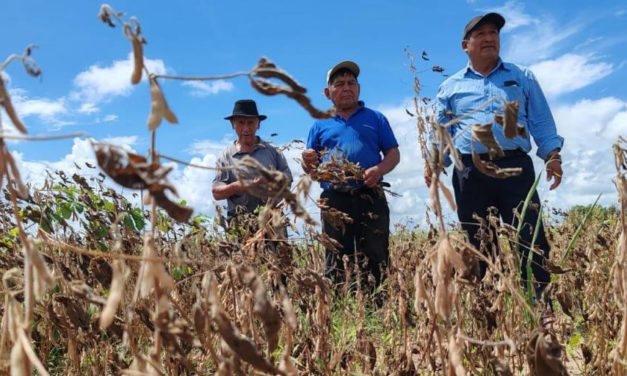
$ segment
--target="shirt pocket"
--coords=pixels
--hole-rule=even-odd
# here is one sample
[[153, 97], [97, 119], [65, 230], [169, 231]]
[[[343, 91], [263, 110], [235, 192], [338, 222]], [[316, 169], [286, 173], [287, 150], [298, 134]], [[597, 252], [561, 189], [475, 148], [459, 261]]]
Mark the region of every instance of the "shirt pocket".
[[505, 100], [509, 102], [516, 101], [518, 102], [520, 106], [524, 105], [523, 98], [523, 91], [521, 87], [517, 85], [511, 85], [513, 86], [508, 86], [503, 88], [504, 96]]

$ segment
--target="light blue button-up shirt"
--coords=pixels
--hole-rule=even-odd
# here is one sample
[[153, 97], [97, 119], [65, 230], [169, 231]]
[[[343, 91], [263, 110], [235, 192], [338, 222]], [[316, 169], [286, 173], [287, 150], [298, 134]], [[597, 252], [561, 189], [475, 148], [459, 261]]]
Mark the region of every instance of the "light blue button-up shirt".
[[[520, 149], [526, 152], [531, 150], [530, 134], [538, 147], [536, 155], [545, 160], [550, 152], [563, 146], [564, 139], [557, 134], [556, 126], [548, 104], [540, 86], [532, 72], [528, 69], [514, 64], [504, 62], [499, 59], [495, 68], [485, 77], [473, 69], [470, 63], [463, 69], [451, 76], [440, 85], [437, 97], [436, 107], [439, 124], [444, 124], [456, 117], [472, 113], [447, 129], [454, 136], [459, 135], [455, 141], [456, 148], [463, 154], [470, 154], [473, 150], [478, 153], [487, 153], [487, 148], [479, 142], [472, 139], [471, 129], [465, 129], [475, 124], [493, 124], [493, 132], [497, 141], [504, 150]], [[509, 139], [505, 137], [502, 127], [494, 121], [495, 113], [503, 115], [504, 109], [503, 101], [519, 101], [519, 110], [518, 125], [526, 127], [526, 135]], [[474, 113], [473, 112], [492, 99], [489, 105]]]

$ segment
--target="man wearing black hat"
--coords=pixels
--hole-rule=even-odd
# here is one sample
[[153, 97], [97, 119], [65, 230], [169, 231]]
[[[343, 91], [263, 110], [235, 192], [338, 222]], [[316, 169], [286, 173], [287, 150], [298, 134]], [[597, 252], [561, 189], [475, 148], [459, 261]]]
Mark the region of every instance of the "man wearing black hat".
[[215, 200], [227, 200], [227, 215], [231, 218], [244, 213], [253, 213], [256, 208], [265, 203], [262, 199], [246, 193], [233, 171], [228, 168], [247, 155], [255, 159], [268, 169], [280, 171], [292, 182], [292, 175], [285, 158], [283, 154], [272, 145], [260, 139], [256, 134], [260, 126], [260, 122], [268, 117], [258, 114], [256, 103], [252, 100], [239, 100], [234, 105], [233, 114], [224, 118], [230, 122], [237, 135], [237, 139], [234, 143], [223, 150], [216, 163], [219, 169], [213, 181], [212, 192]]
[[[517, 226], [516, 211], [521, 213], [522, 204], [536, 179], [532, 161], [528, 154], [531, 150], [531, 137], [537, 146], [537, 155], [545, 161], [548, 181], [553, 180], [550, 190], [554, 189], [560, 184], [562, 177], [561, 159], [559, 154], [564, 140], [557, 133], [556, 126], [548, 104], [537, 80], [529, 69], [503, 61], [499, 58], [500, 44], [500, 31], [506, 21], [499, 13], [490, 13], [472, 18], [464, 29], [461, 45], [469, 59], [468, 65], [450, 77], [440, 85], [437, 97], [438, 123], [444, 124], [461, 116], [448, 130], [454, 138], [455, 146], [461, 155], [464, 169], [453, 173], [453, 180], [458, 216], [464, 230], [468, 232], [470, 240], [479, 250], [481, 241], [475, 237], [480, 227], [473, 215], [487, 217], [489, 207], [495, 207], [504, 222]], [[533, 251], [532, 268], [536, 283], [535, 287], [537, 299], [550, 280], [550, 274], [545, 268], [545, 262], [550, 250], [539, 215], [540, 202], [538, 194], [534, 193], [531, 205], [525, 216], [520, 237], [521, 274], [524, 282], [527, 278], [527, 258], [534, 234], [535, 227], [539, 225], [534, 248], [538, 248], [541, 252]], [[483, 160], [488, 160], [502, 168], [523, 168], [520, 175], [504, 179], [490, 177], [477, 170], [472, 161], [472, 152], [478, 153]], [[503, 156], [491, 156], [485, 146], [473, 138], [469, 128], [475, 124], [492, 124], [492, 131], [496, 140], [503, 150]], [[517, 132], [504, 132], [504, 127], [495, 122], [495, 114], [504, 115], [504, 102], [516, 102], [518, 106]], [[429, 167], [425, 166], [425, 179], [429, 186], [431, 177]], [[481, 277], [486, 271], [486, 265], [481, 263]]]
[[337, 157], [359, 165], [363, 172], [363, 181], [353, 181], [340, 184], [322, 181], [320, 186], [324, 189], [320, 198], [326, 200], [328, 206], [346, 214], [351, 218], [352, 222], [338, 228], [330, 218], [327, 210], [322, 210], [323, 232], [343, 245], [339, 253], [332, 250], [326, 252], [327, 274], [337, 282], [343, 281], [344, 262], [342, 257], [346, 255], [350, 261], [354, 260], [356, 252], [360, 267], [367, 257], [366, 271], [374, 276], [375, 284], [379, 285], [383, 279], [382, 269], [386, 269], [389, 259], [388, 243], [389, 235], [389, 210], [385, 195], [381, 187], [383, 176], [389, 172], [398, 164], [400, 157], [397, 141], [387, 120], [383, 114], [368, 108], [359, 99], [360, 86], [357, 80], [360, 72], [359, 67], [353, 61], [343, 61], [327, 71], [325, 96], [333, 102], [336, 112], [336, 117], [315, 122], [309, 133], [306, 150], [302, 154], [305, 171], [309, 173], [315, 170], [320, 162], [328, 162]]

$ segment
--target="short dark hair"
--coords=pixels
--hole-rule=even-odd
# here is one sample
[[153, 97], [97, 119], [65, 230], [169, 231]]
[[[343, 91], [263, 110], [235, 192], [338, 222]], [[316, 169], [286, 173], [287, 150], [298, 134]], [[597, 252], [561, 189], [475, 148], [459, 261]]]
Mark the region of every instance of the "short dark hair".
[[347, 74], [349, 74], [354, 77], [357, 82], [357, 77], [356, 77], [354, 72], [347, 68], [342, 68], [333, 73], [333, 74], [329, 79], [328, 85], [330, 85], [334, 82], [337, 77], [343, 76]]

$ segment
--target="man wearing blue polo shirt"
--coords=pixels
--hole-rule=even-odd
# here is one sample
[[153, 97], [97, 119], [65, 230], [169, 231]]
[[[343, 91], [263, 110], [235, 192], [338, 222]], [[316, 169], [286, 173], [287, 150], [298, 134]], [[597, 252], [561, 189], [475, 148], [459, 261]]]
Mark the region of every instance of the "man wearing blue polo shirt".
[[[487, 217], [489, 207], [495, 207], [505, 223], [517, 225], [518, 219], [515, 215], [515, 211], [521, 212], [522, 204], [536, 179], [532, 161], [528, 154], [531, 150], [531, 136], [537, 146], [536, 154], [546, 162], [547, 180], [553, 180], [550, 190], [554, 189], [560, 184], [562, 177], [561, 159], [559, 153], [563, 144], [563, 138], [558, 135], [553, 117], [539, 84], [529, 69], [503, 61], [499, 58], [500, 44], [500, 31], [506, 21], [499, 13], [490, 13], [472, 18], [464, 29], [462, 47], [469, 57], [469, 64], [442, 83], [437, 94], [438, 123], [443, 124], [460, 116], [464, 116], [448, 129], [455, 139], [455, 146], [461, 154], [464, 170], [453, 172], [453, 184], [458, 210], [458, 216], [464, 230], [468, 232], [470, 240], [479, 250], [481, 242], [476, 237], [479, 226], [473, 215]], [[550, 274], [545, 268], [545, 262], [550, 250], [539, 215], [540, 200], [536, 192], [533, 196], [533, 205], [527, 210], [520, 236], [521, 270], [523, 282], [526, 286], [527, 272], [526, 265], [535, 227], [539, 224], [535, 245], [541, 253], [533, 253], [532, 269], [536, 282], [535, 288], [537, 299], [550, 280]], [[475, 124], [491, 124], [494, 135], [504, 152], [502, 157], [491, 157], [486, 147], [472, 138], [472, 133], [469, 128]], [[489, 160], [501, 168], [522, 167], [521, 175], [503, 179], [486, 176], [473, 165], [471, 152], [479, 153], [482, 160]], [[504, 132], [504, 128], [495, 122], [495, 113], [504, 113], [503, 100], [518, 103], [518, 132], [514, 135]], [[430, 172], [428, 166], [425, 170], [426, 182], [430, 184]], [[481, 263], [480, 278], [486, 273], [486, 265]]]
[[343, 157], [350, 162], [358, 164], [363, 171], [363, 181], [334, 185], [329, 182], [321, 181], [322, 192], [321, 199], [326, 199], [328, 206], [347, 214], [352, 219], [352, 223], [346, 223], [345, 229], [336, 228], [327, 220], [325, 210], [321, 215], [323, 232], [339, 242], [343, 246], [339, 253], [327, 249], [326, 254], [327, 275], [337, 283], [343, 280], [344, 263], [342, 259], [345, 254], [352, 261], [356, 254], [360, 267], [366, 257], [366, 271], [372, 274], [377, 286], [381, 283], [384, 277], [383, 273], [389, 262], [389, 210], [386, 198], [381, 186], [383, 176], [389, 172], [399, 163], [400, 155], [397, 142], [390, 126], [384, 115], [367, 107], [359, 100], [360, 86], [357, 80], [360, 72], [358, 65], [351, 61], [345, 61], [336, 65], [327, 72], [327, 86], [324, 91], [326, 97], [334, 103], [336, 114], [333, 118], [316, 121], [310, 130], [307, 143], [307, 148], [302, 154], [305, 172], [310, 173], [316, 169], [319, 163], [329, 161], [334, 155]]

